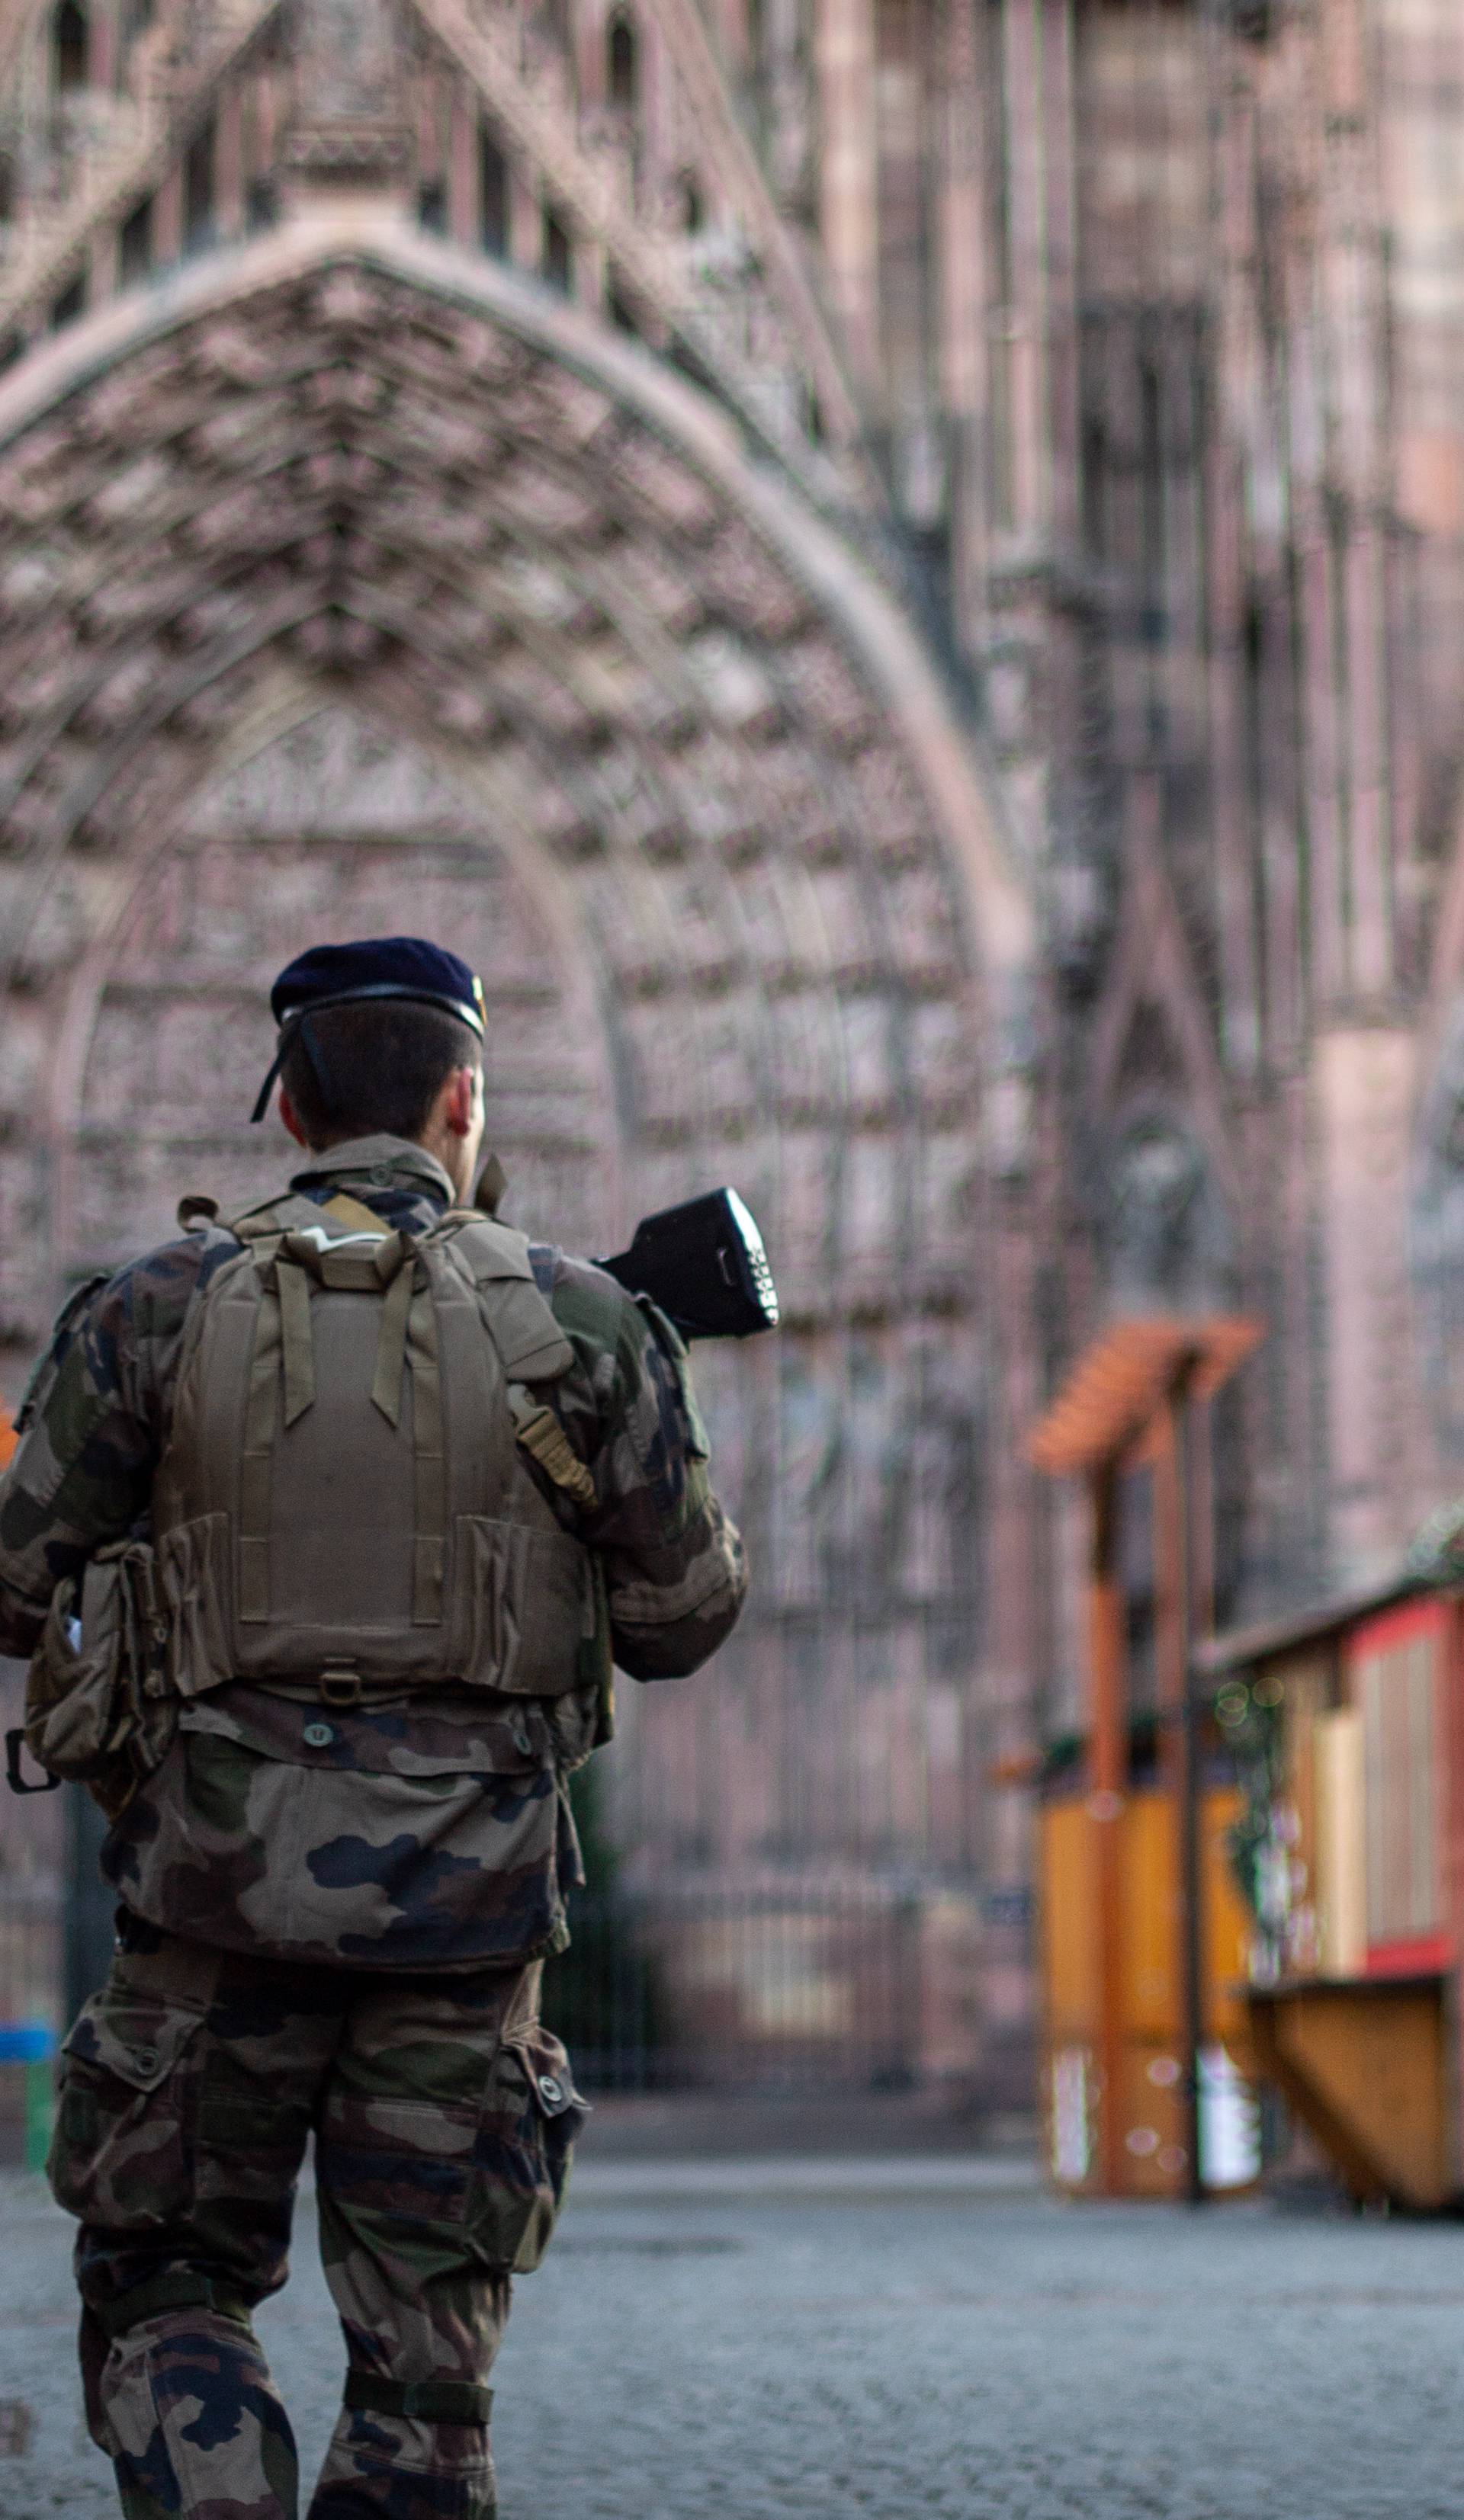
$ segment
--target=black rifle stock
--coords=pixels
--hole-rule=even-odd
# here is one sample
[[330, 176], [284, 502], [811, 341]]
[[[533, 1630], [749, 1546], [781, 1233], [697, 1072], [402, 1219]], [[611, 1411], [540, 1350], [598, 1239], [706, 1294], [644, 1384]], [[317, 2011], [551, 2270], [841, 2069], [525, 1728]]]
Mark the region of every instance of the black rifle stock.
[[684, 1338], [747, 1337], [778, 1327], [779, 1301], [759, 1229], [736, 1190], [722, 1188], [649, 1217], [638, 1225], [627, 1249], [599, 1263], [631, 1292], [649, 1296], [667, 1316]]
[[[725, 1186], [641, 1220], [626, 1250], [597, 1261], [630, 1292], [650, 1297], [686, 1340], [752, 1336], [778, 1327], [780, 1316], [778, 1296], [759, 1229], [738, 1192]], [[490, 1157], [478, 1186], [477, 1204], [495, 1217], [508, 1184], [497, 1157]]]

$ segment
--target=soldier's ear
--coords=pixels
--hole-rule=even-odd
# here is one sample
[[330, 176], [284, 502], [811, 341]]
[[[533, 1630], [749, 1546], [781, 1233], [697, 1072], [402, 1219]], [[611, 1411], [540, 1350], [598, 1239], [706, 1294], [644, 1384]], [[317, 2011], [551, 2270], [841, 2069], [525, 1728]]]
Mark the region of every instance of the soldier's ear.
[[481, 1118], [481, 1069], [466, 1067], [455, 1069], [444, 1085], [439, 1108], [443, 1123], [454, 1137], [465, 1139], [470, 1136]]

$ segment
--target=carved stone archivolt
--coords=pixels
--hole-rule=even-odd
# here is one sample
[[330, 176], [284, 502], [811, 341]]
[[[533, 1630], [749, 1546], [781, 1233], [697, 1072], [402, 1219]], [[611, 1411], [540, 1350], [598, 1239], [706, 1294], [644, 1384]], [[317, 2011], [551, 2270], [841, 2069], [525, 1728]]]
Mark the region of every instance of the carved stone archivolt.
[[[282, 1150], [245, 1123], [268, 1053], [267, 978], [303, 937], [411, 927], [456, 942], [481, 968], [490, 1014], [489, 1089], [509, 1213], [579, 1248], [610, 1248], [638, 1214], [709, 1183], [735, 1180], [762, 1217], [793, 1325], [780, 1354], [709, 1357], [704, 1378], [722, 1478], [750, 1531], [761, 1611], [729, 1663], [728, 1739], [712, 1764], [742, 1755], [738, 1845], [783, 1824], [790, 1795], [807, 1800], [805, 1845], [886, 1843], [892, 1815], [859, 1815], [861, 1763], [925, 1755], [923, 1637], [969, 1661], [981, 1600], [970, 1532], [984, 1473], [988, 1345], [983, 1099], [1011, 973], [1006, 897], [972, 879], [989, 842], [896, 619], [808, 521], [765, 503], [723, 423], [585, 354], [574, 317], [514, 300], [509, 282], [472, 302], [431, 261], [436, 248], [379, 243], [308, 251], [287, 237], [214, 292], [195, 280], [37, 391], [26, 375], [0, 385], [0, 882], [8, 983], [0, 1034], [0, 1314], [15, 1347], [29, 1345], [65, 1281], [167, 1232], [181, 1191], [254, 1193]], [[828, 1698], [846, 1708], [849, 1739], [837, 1759], [789, 1724], [782, 1695], [811, 1627], [846, 1641], [826, 1654]], [[642, 1717], [632, 1792], [692, 1757], [682, 1711]], [[730, 1734], [760, 1704], [790, 1743], [764, 1810], [750, 1781], [755, 1765]], [[959, 1808], [954, 1770], [929, 1790]]]
[[[978, 1018], [970, 914], [922, 765], [900, 739], [876, 679], [793, 568], [697, 465], [587, 378], [473, 313], [359, 260], [343, 259], [175, 326], [15, 432], [0, 457], [0, 780], [11, 970], [23, 988], [42, 988], [82, 940], [86, 913], [69, 870], [129, 866], [197, 793], [219, 750], [281, 685], [318, 677], [418, 742], [471, 758], [487, 821], [522, 835], [603, 908], [593, 947], [626, 1011], [627, 1079], [686, 977], [700, 993], [681, 1025], [692, 1058], [678, 1099], [626, 1082], [653, 1139], [695, 1131], [795, 1048], [790, 1096], [856, 1105], [875, 1127], [915, 1105], [930, 1123], [969, 1122], [975, 1059], [959, 1043]], [[845, 993], [822, 1025], [798, 1010], [808, 989]], [[800, 1033], [828, 1040], [822, 1080], [796, 1057]], [[724, 1075], [730, 1003], [745, 1066]]]

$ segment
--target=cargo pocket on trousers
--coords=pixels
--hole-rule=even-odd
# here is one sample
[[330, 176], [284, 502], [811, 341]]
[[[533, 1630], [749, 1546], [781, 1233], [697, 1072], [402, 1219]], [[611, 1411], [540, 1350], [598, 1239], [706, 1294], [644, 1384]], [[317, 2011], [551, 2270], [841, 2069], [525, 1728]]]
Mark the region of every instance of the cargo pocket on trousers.
[[589, 2109], [574, 2088], [566, 2048], [552, 2035], [538, 2026], [498, 2048], [490, 2070], [475, 2157], [475, 2177], [469, 2217], [470, 2236], [482, 2263], [498, 2272], [528, 2272], [538, 2266], [546, 2252], [562, 2205], [574, 2143]]
[[191, 2201], [191, 2136], [186, 2050], [205, 2020], [203, 2011], [105, 1989], [88, 2000], [63, 2046], [64, 2068], [49, 2167], [52, 2189], [63, 2208], [95, 2227], [128, 2231], [163, 2228], [186, 2212]]
[[472, 2109], [422, 2101], [409, 2101], [336, 2089], [329, 2094], [317, 2130], [317, 2172], [321, 2184], [347, 2217], [358, 2214], [389, 2222], [439, 2227], [463, 2225], [468, 2216], [476, 2124]]

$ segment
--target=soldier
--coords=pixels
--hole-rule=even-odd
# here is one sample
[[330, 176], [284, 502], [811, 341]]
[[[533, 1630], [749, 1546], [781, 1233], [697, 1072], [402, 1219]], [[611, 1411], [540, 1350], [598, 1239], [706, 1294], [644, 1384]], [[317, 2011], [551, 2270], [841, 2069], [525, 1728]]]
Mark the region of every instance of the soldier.
[[286, 1195], [225, 1225], [209, 1201], [184, 1201], [188, 1232], [71, 1299], [33, 1379], [0, 1498], [0, 1650], [94, 1660], [93, 1632], [157, 1638], [141, 1728], [104, 1788], [114, 1816], [102, 1863], [119, 1903], [113, 1973], [69, 2032], [51, 2168], [55, 2195], [77, 2218], [82, 2364], [92, 2437], [113, 2457], [127, 2520], [296, 2520], [297, 2464], [288, 2418], [251, 2325], [252, 2307], [284, 2282], [296, 2177], [313, 2130], [323, 2260], [347, 2345], [344, 2404], [310, 2509], [313, 2520], [487, 2520], [495, 2505], [486, 2380], [508, 2314], [512, 2273], [537, 2264], [552, 2228], [581, 2110], [563, 2049], [538, 2021], [542, 1958], [566, 1946], [565, 1892], [580, 1876], [566, 1778], [610, 1732], [612, 1662], [643, 1681], [692, 1673], [731, 1631], [746, 1588], [740, 1539], [714, 1498], [683, 1347], [663, 1318], [602, 1272], [468, 1209], [484, 1127], [481, 987], [455, 954], [405, 937], [307, 951], [273, 989], [279, 1109], [307, 1157]]

